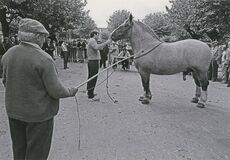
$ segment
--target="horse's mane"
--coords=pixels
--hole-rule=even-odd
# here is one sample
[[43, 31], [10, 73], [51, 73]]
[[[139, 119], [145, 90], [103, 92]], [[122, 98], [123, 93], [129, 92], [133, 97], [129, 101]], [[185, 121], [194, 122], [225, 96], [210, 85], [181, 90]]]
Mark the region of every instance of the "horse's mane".
[[161, 41], [159, 37], [154, 31], [154, 30], [147, 25], [142, 22], [138, 20], [139, 21], [134, 21], [141, 26], [145, 31], [149, 33], [153, 36], [160, 41]]

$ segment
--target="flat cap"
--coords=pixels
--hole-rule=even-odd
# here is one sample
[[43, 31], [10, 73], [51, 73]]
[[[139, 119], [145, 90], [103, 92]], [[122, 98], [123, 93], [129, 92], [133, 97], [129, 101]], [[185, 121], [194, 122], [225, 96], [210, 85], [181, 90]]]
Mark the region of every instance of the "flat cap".
[[38, 21], [32, 19], [26, 18], [23, 19], [22, 18], [19, 24], [19, 31], [23, 32], [32, 33], [37, 33], [46, 34], [48, 35], [49, 33], [42, 24]]

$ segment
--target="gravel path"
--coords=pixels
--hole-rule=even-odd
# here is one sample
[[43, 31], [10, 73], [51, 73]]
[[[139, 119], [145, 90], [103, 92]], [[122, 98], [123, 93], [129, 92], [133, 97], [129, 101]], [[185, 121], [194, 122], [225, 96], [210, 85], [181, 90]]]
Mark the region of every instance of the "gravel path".
[[[109, 79], [109, 94], [119, 102], [114, 104], [108, 96], [106, 90], [106, 83], [103, 83], [96, 88], [96, 91], [101, 98], [101, 102], [88, 102], [85, 91], [86, 86], [83, 86], [77, 94], [78, 105], [79, 109], [81, 124], [81, 150], [78, 150], [78, 119], [76, 109], [75, 98], [67, 98], [61, 100], [59, 113], [55, 119], [55, 126], [51, 150], [49, 160], [226, 160], [230, 159], [230, 90], [224, 85], [217, 82], [210, 82], [208, 104], [206, 108], [202, 109], [197, 108], [189, 102], [194, 94], [195, 88], [192, 77], [188, 76], [186, 81], [182, 81], [182, 74], [178, 74], [169, 76], [163, 76], [151, 75], [151, 89], [153, 96], [151, 103], [148, 105], [143, 105], [138, 101], [138, 97], [142, 94], [142, 89], [140, 77], [133, 65], [130, 71], [116, 70]], [[57, 59], [56, 62], [60, 77], [66, 86], [77, 85], [86, 80], [87, 74], [87, 67], [85, 63], [69, 63], [70, 70], [62, 70], [63, 65], [61, 59]], [[4, 94], [0, 92], [0, 160], [8, 160], [12, 159], [11, 141], [10, 138], [7, 118], [4, 106]], [[106, 73], [99, 75], [98, 84], [106, 78]], [[0, 86], [0, 91], [5, 91], [2, 85]]]

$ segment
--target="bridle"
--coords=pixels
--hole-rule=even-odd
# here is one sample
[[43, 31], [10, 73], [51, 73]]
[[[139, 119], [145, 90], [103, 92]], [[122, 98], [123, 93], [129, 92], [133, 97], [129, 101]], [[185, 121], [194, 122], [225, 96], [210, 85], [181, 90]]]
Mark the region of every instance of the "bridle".
[[[139, 53], [135, 54], [132, 56], [129, 57], [134, 57], [134, 59], [137, 59], [142, 57], [148, 54], [152, 51], [156, 49], [158, 47], [163, 43], [159, 38], [154, 36], [155, 35], [150, 35], [154, 38], [155, 38], [160, 41], [160, 43], [154, 46], [150, 49], [145, 52], [145, 50], [141, 50]], [[130, 25], [129, 29], [131, 29], [133, 24], [131, 25]]]

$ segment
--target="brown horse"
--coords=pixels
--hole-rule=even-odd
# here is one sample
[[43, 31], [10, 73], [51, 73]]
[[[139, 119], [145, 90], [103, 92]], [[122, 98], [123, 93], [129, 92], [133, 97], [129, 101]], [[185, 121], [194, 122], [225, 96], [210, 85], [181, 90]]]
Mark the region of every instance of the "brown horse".
[[188, 71], [192, 71], [194, 80], [196, 85], [196, 93], [194, 97], [191, 102], [198, 103], [197, 107], [201, 108], [205, 107], [205, 104], [207, 100], [207, 90], [209, 83], [207, 74], [210, 62], [211, 57], [211, 53], [210, 49], [207, 44], [197, 40], [191, 39], [183, 40], [171, 43], [162, 42], [152, 29], [150, 27], [139, 21], [134, 21], [131, 14], [119, 27], [114, 30], [111, 36], [112, 40], [116, 41], [125, 38], [130, 40], [131, 44], [135, 57], [135, 65], [141, 77], [144, 90], [144, 96], [141, 96], [139, 100], [141, 100], [143, 104], [148, 104], [152, 96], [149, 86], [150, 80], [150, 74], [167, 75]]

